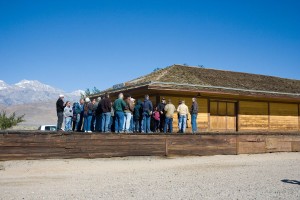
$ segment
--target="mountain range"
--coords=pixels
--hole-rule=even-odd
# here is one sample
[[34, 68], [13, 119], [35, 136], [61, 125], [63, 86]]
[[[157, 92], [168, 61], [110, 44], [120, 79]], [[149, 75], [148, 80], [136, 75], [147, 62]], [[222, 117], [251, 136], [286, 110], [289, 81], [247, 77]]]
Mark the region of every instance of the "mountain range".
[[56, 100], [60, 94], [64, 94], [66, 100], [74, 101], [78, 101], [79, 95], [85, 91], [79, 90], [68, 93], [65, 92], [61, 89], [55, 88], [51, 86], [42, 83], [36, 80], [23, 80], [15, 84], [10, 85], [1, 80], [0, 81], [0, 104], [7, 106], [21, 104], [50, 101], [51, 100]]
[[18, 125], [15, 129], [37, 129], [39, 125], [46, 124], [56, 124], [57, 117], [56, 116], [56, 110], [55, 103], [61, 93], [65, 95], [65, 101], [69, 101], [73, 102], [78, 101], [81, 95], [85, 91], [81, 90], [78, 90], [68, 93], [61, 89], [55, 88], [49, 85], [40, 82], [36, 80], [23, 80], [15, 84], [10, 85], [1, 80], [0, 81], [0, 111], [4, 110], [9, 114], [14, 112], [18, 115], [22, 115], [25, 114], [25, 122]]

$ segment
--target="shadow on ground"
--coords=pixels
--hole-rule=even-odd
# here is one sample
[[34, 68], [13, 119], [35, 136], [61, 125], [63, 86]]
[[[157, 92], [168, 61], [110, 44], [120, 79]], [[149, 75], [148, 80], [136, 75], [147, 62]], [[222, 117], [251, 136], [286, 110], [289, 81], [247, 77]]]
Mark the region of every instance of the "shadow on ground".
[[296, 185], [300, 185], [300, 181], [295, 180], [283, 179], [284, 180], [280, 180], [284, 183], [292, 184]]

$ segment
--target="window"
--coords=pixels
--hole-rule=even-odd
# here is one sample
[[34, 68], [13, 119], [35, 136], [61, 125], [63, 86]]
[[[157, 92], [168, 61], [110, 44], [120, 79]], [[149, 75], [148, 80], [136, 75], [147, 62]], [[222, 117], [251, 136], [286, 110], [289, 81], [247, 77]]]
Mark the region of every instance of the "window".
[[217, 101], [211, 101], [210, 104], [210, 115], [215, 116], [235, 116], [235, 103], [231, 102]]

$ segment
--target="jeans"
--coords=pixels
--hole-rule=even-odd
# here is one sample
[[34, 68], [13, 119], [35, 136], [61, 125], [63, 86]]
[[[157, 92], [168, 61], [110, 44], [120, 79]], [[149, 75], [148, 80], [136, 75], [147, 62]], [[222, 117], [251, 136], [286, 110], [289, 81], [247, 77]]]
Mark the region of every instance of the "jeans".
[[122, 111], [117, 111], [115, 114], [115, 132], [119, 133], [122, 132], [124, 120], [124, 112]]
[[114, 122], [113, 124], [114, 121], [114, 117], [112, 116], [111, 115], [108, 127], [108, 131], [111, 132], [112, 132], [114, 128], [113, 127]]
[[61, 130], [62, 128], [63, 119], [64, 115], [63, 117], [63, 112], [58, 112], [57, 115], [58, 118], [57, 123], [57, 130]]
[[192, 114], [191, 116], [191, 120], [192, 132], [197, 132], [197, 114]]
[[130, 121], [130, 126], [129, 131], [132, 132], [134, 131], [134, 125], [133, 114]]
[[93, 113], [91, 121], [91, 131], [94, 131], [92, 132], [96, 131], [95, 127], [96, 123], [96, 117]]
[[151, 133], [150, 128], [150, 122], [151, 116], [146, 112], [144, 112], [143, 115], [143, 131], [146, 133]]
[[129, 132], [130, 125], [132, 116], [132, 114], [128, 112], [125, 112], [124, 115], [123, 130], [124, 131]]
[[171, 134], [173, 130], [173, 118], [169, 118], [167, 117], [165, 118], [164, 133], [167, 133], [168, 129]]
[[91, 131], [91, 123], [92, 115], [88, 115], [84, 117], [84, 131]]
[[134, 130], [132, 130], [136, 133], [140, 132], [140, 120], [138, 119], [134, 119]]
[[101, 126], [101, 122], [102, 124], [101, 119], [101, 114], [97, 114], [96, 116], [96, 120], [95, 131], [100, 132], [102, 127]]
[[186, 129], [186, 125], [187, 117], [186, 115], [180, 115], [179, 118], [179, 124], [178, 122], [179, 126], [179, 132], [184, 133]]
[[109, 127], [108, 127], [110, 122], [111, 116], [111, 112], [106, 112], [108, 113], [102, 113], [101, 119], [102, 123], [101, 121], [102, 129], [101, 127], [102, 132], [109, 132]]
[[65, 131], [72, 131], [72, 117], [65, 117]]
[[83, 117], [83, 113], [79, 113], [81, 114], [77, 114], [76, 129], [76, 130], [80, 132], [82, 128]]

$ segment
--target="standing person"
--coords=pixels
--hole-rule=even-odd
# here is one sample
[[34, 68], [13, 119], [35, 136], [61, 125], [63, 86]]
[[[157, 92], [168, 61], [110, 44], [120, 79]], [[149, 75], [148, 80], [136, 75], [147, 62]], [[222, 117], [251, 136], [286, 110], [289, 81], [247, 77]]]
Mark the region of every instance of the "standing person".
[[104, 99], [102, 99], [100, 104], [102, 112], [101, 119], [102, 122], [101, 123], [102, 128], [101, 129], [103, 133], [108, 133], [109, 131], [109, 126], [111, 118], [111, 101], [109, 97], [109, 94], [106, 93], [104, 97]]
[[73, 120], [74, 122], [73, 127], [73, 131], [76, 131], [81, 132], [82, 123], [83, 119], [83, 113], [84, 103], [84, 99], [80, 99], [80, 101], [79, 102], [75, 102], [73, 105]]
[[160, 127], [160, 132], [164, 132], [164, 127], [166, 115], [165, 117], [165, 111], [164, 109], [166, 105], [166, 101], [165, 98], [162, 98], [161, 103], [158, 104], [158, 110], [160, 114], [160, 125], [159, 129]]
[[63, 98], [64, 100], [64, 95], [60, 94], [62, 95], [59, 95], [59, 97], [56, 103], [56, 108], [58, 120], [57, 121], [57, 131], [62, 131], [63, 116], [64, 108], [64, 103]]
[[198, 104], [196, 98], [194, 98], [196, 97], [192, 98], [192, 104], [190, 112], [191, 114], [191, 120], [192, 132], [194, 135], [197, 131], [197, 122], [198, 108]]
[[97, 104], [96, 99], [93, 99], [92, 102], [93, 105], [92, 112], [91, 127], [91, 131], [94, 132], [95, 132], [95, 128], [96, 116], [96, 110], [98, 106], [98, 102]]
[[143, 131], [141, 132], [149, 133], [153, 133], [150, 130], [150, 121], [152, 113], [153, 107], [152, 103], [149, 99], [149, 95], [145, 95], [145, 99], [142, 105], [143, 109]]
[[93, 105], [88, 97], [85, 99], [84, 112], [84, 132], [90, 132], [88, 133], [92, 132], [91, 129], [91, 122], [93, 111], [92, 112], [93, 108]]
[[99, 97], [97, 99], [97, 108], [95, 112], [95, 119], [96, 123], [95, 126], [95, 130], [96, 132], [100, 132], [101, 128], [101, 113], [102, 113], [100, 104], [102, 99], [103, 98]]
[[131, 100], [131, 96], [129, 95], [127, 95], [127, 97], [125, 101], [126, 105], [124, 111], [124, 118], [123, 129], [125, 133], [130, 133], [130, 127], [132, 115], [132, 113], [134, 109], [133, 101]]
[[111, 114], [110, 121], [108, 127], [108, 131], [110, 132], [114, 132], [114, 128], [115, 114], [113, 106], [113, 104], [111, 101]]
[[65, 126], [65, 131], [72, 131], [72, 124], [73, 110], [72, 110], [70, 101], [68, 101], [67, 100], [66, 105], [64, 109]]
[[122, 131], [124, 120], [124, 111], [126, 104], [124, 100], [122, 99], [124, 98], [123, 93], [120, 93], [117, 100], [116, 99], [113, 105], [113, 106], [115, 113], [115, 132], [117, 133], [121, 133]]
[[83, 121], [84, 109], [84, 99], [80, 99], [79, 103], [76, 105], [75, 106], [75, 111], [77, 115], [76, 122], [76, 131], [81, 132], [82, 130]]
[[180, 105], [178, 106], [177, 111], [179, 115], [179, 129], [178, 133], [185, 133], [186, 128], [187, 116], [189, 114], [189, 110], [187, 106], [185, 105], [185, 101], [182, 101]]
[[164, 133], [167, 133], [169, 130], [169, 133], [172, 133], [173, 129], [173, 119], [174, 113], [176, 109], [174, 105], [172, 104], [171, 99], [169, 99], [167, 104], [164, 109], [166, 118], [164, 128]]
[[129, 132], [133, 133], [134, 129], [134, 126], [133, 113], [135, 105], [135, 99], [133, 98], [131, 98], [131, 101], [133, 105], [132, 115], [131, 119], [130, 124]]
[[[178, 123], [178, 130], [180, 130], [180, 122], [179, 118], [180, 120], [180, 116], [179, 112], [177, 112], [177, 116], [178, 120], [177, 119]], [[182, 103], [181, 99], [178, 103], [178, 105], [179, 107]]]
[[160, 132], [160, 112], [158, 111], [158, 107], [156, 107], [154, 113], [153, 111], [154, 126], [154, 132]]
[[79, 102], [74, 102], [72, 106], [73, 114], [72, 122], [73, 120], [72, 127], [72, 131], [76, 131], [77, 116], [76, 111], [75, 112], [76, 107], [79, 107]]
[[137, 100], [137, 102], [134, 108], [133, 116], [134, 124], [134, 132], [136, 133], [141, 132], [142, 127], [141, 126], [142, 117], [143, 113], [142, 103], [141, 100]]

